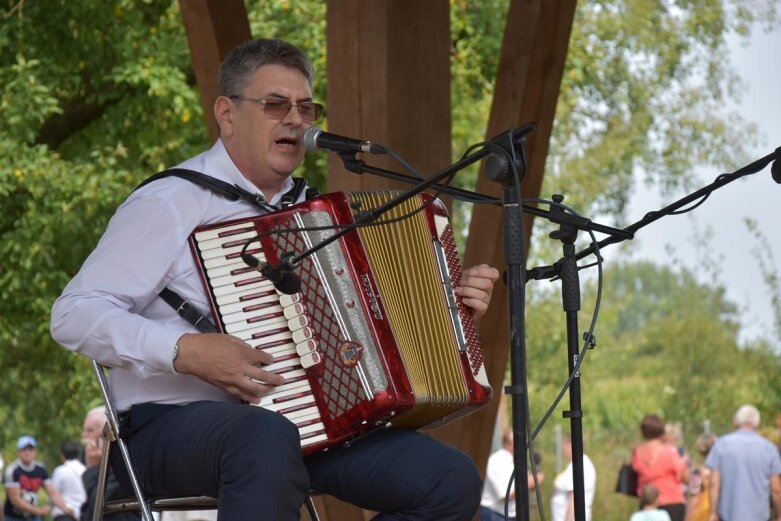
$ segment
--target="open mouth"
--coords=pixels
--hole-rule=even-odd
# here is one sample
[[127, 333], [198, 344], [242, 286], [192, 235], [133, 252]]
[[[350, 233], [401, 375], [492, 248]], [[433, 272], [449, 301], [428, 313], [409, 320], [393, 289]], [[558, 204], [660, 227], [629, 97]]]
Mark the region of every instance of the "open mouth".
[[275, 143], [285, 149], [293, 150], [298, 146], [299, 142], [298, 138], [285, 137], [275, 140]]

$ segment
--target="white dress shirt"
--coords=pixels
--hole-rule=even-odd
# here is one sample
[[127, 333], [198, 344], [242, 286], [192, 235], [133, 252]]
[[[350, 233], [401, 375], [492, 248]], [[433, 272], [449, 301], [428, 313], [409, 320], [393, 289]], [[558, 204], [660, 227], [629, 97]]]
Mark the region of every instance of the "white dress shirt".
[[[183, 334], [197, 331], [157, 295], [166, 286], [208, 316], [209, 303], [188, 243], [189, 236], [196, 227], [261, 214], [261, 209], [243, 200], [232, 201], [189, 181], [175, 177], [167, 177], [148, 184], [132, 193], [114, 214], [97, 246], [54, 304], [52, 311], [51, 332], [54, 339], [67, 348], [85, 355], [113, 369], [110, 374], [114, 405], [122, 412], [134, 404], [149, 402], [179, 404], [202, 400], [238, 401], [227, 392], [192, 376], [175, 373], [172, 360], [174, 345]], [[259, 190], [242, 175], [228, 155], [219, 139], [212, 148], [178, 165], [238, 185], [254, 194]], [[289, 178], [269, 203], [274, 204], [293, 186]]]

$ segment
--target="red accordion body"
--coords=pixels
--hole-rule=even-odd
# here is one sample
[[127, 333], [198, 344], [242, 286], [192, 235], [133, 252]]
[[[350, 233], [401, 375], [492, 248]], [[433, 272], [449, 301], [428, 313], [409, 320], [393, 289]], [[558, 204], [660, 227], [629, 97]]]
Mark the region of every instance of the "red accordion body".
[[240, 257], [242, 248], [262, 261], [277, 264], [284, 253], [297, 255], [327, 239], [345, 225], [351, 225], [358, 213], [382, 205], [398, 193], [389, 191], [327, 194], [267, 215], [200, 228], [191, 234], [191, 246], [211, 300], [212, 313], [218, 328], [276, 356], [274, 363], [265, 368], [285, 375], [286, 383], [264, 398], [260, 405], [283, 414], [298, 426], [305, 455], [344, 442], [380, 427], [418, 428], [440, 424], [473, 410], [489, 401], [492, 395], [483, 364], [482, 351], [470, 311], [465, 308], [453, 291], [461, 283], [462, 272], [446, 210], [440, 201], [426, 195], [416, 196], [380, 217], [393, 223], [359, 227], [300, 261], [293, 273], [301, 279], [301, 290], [295, 295], [281, 295], [257, 270], [247, 267]]

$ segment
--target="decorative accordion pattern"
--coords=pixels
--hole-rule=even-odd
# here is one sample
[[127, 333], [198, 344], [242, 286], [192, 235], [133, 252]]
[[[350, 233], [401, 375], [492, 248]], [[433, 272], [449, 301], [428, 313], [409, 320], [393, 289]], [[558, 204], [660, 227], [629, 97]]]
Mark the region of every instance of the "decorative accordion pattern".
[[358, 227], [300, 260], [293, 272], [302, 282], [297, 295], [282, 295], [255, 269], [247, 267], [240, 257], [243, 248], [262, 262], [277, 264], [283, 254], [299, 255], [321, 244], [343, 227], [352, 225], [360, 213], [378, 207], [399, 194], [391, 191], [328, 194], [270, 214], [200, 228], [191, 235], [190, 243], [211, 301], [212, 314], [219, 329], [275, 356], [267, 369], [283, 375], [287, 382], [262, 399], [260, 406], [280, 412], [298, 426], [305, 455], [344, 442], [373, 430], [389, 426], [415, 428], [440, 424], [478, 408], [490, 400], [491, 392], [483, 364], [483, 357], [472, 315], [453, 292], [463, 277], [447, 213], [441, 202], [427, 195], [415, 196], [381, 216], [379, 223]]

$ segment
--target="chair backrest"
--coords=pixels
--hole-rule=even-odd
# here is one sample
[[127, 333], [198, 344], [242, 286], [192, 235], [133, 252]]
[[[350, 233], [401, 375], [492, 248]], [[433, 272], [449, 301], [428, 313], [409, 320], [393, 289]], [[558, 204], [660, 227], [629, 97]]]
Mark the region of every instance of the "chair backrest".
[[[102, 435], [104, 441], [94, 505], [93, 521], [102, 521], [105, 514], [124, 512], [139, 512], [143, 521], [154, 521], [151, 511], [205, 510], [218, 508], [217, 498], [206, 496], [148, 498], [144, 495], [131, 462], [129, 451], [125, 442], [120, 436], [119, 421], [117, 412], [111, 400], [107, 379], [102, 365], [93, 359], [92, 364], [97, 378], [100, 390], [105, 406], [107, 419]], [[118, 448], [136, 499], [125, 499], [108, 501], [106, 497], [106, 486], [108, 481], [110, 454], [114, 447]], [[311, 521], [320, 521], [312, 497], [317, 493], [311, 492], [307, 497], [305, 505]]]

